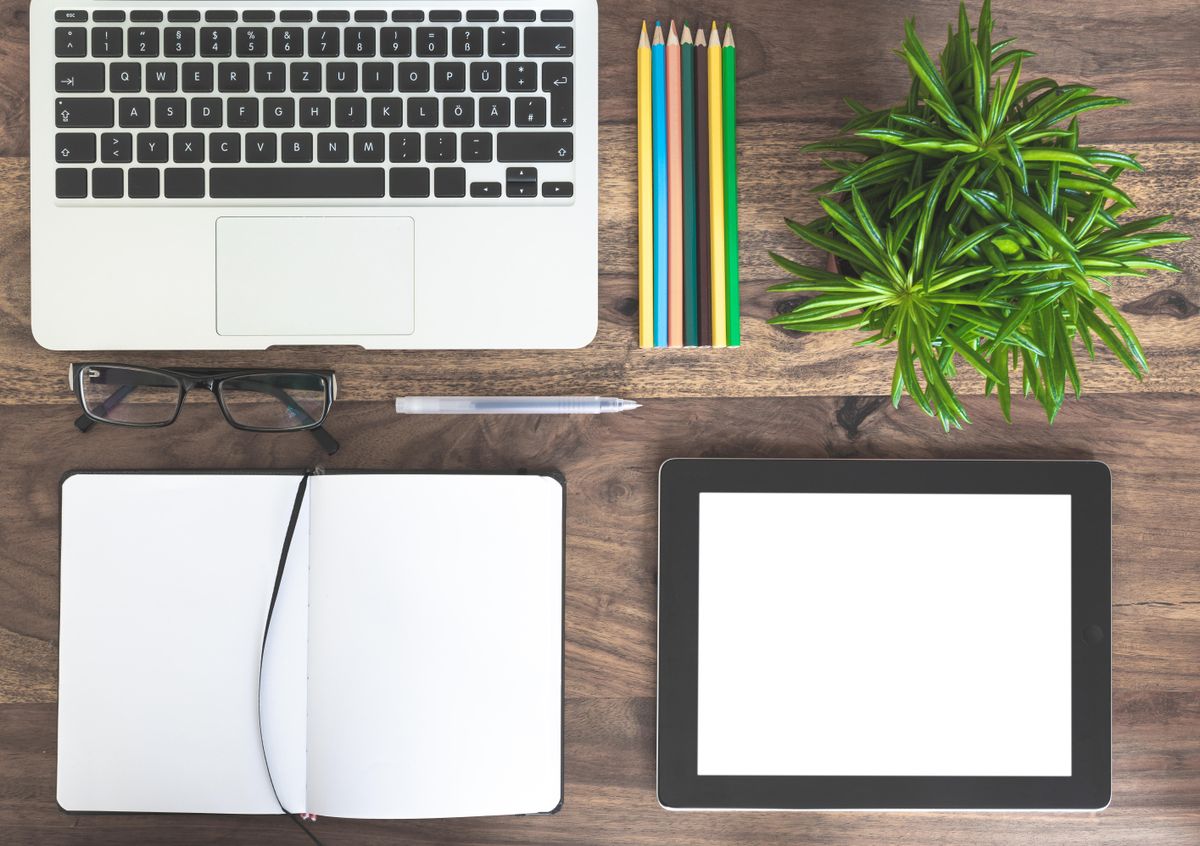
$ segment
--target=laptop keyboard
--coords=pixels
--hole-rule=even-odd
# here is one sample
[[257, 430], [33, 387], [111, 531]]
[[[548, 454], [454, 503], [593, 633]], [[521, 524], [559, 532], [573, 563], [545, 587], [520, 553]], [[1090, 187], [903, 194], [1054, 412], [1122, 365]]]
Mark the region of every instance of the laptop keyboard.
[[137, 4], [135, 8], [58, 9], [55, 14], [54, 52], [55, 194], [59, 200], [193, 201], [302, 200], [386, 200], [402, 203], [488, 204], [515, 200], [540, 203], [574, 196], [574, 17], [571, 10], [356, 8], [351, 4], [192, 9]]

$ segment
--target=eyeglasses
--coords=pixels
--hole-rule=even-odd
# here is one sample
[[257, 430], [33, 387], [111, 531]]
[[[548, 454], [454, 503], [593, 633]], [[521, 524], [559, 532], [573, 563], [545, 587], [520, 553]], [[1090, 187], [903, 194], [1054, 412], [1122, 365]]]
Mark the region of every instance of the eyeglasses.
[[322, 426], [336, 395], [336, 379], [333, 371], [226, 370], [181, 368], [159, 369], [109, 364], [78, 363], [71, 365], [70, 382], [85, 412], [74, 423], [81, 432], [86, 432], [97, 422], [143, 428], [168, 426], [177, 419], [186, 393], [197, 386], [214, 393], [224, 418], [233, 428], [257, 432], [310, 431], [324, 450], [332, 456], [340, 445]]

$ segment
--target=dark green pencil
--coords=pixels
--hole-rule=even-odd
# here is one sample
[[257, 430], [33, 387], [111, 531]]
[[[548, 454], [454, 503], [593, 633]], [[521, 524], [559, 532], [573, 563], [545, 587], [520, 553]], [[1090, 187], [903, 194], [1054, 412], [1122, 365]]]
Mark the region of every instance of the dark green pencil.
[[683, 298], [684, 346], [697, 346], [699, 342], [696, 207], [695, 161], [695, 80], [694, 57], [695, 50], [692, 33], [685, 21], [681, 43], [681, 86], [684, 253], [683, 257], [684, 291]]

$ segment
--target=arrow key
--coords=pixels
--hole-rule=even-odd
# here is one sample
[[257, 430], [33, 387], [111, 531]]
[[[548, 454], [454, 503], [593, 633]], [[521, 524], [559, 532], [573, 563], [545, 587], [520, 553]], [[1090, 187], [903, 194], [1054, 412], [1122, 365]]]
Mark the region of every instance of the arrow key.
[[573, 29], [569, 27], [528, 27], [524, 30], [525, 46], [524, 55], [528, 57], [569, 57], [573, 55]]
[[96, 161], [96, 136], [91, 133], [57, 133], [55, 137], [55, 149], [56, 161], [60, 163], [90, 163]]
[[55, 66], [55, 79], [56, 91], [60, 93], [98, 93], [104, 91], [105, 75], [105, 69], [103, 64], [98, 62], [80, 63], [58, 62]]

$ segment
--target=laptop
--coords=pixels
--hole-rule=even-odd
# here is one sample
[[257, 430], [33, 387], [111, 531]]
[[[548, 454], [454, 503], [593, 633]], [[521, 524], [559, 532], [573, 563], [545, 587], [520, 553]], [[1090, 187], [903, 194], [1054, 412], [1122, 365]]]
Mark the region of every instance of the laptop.
[[245, 349], [318, 344], [383, 349], [575, 348], [589, 344], [597, 328], [597, 9], [595, 0], [494, 0], [487, 2], [380, 0], [206, 0], [31, 0], [30, 13], [31, 322], [35, 339], [47, 349]]

